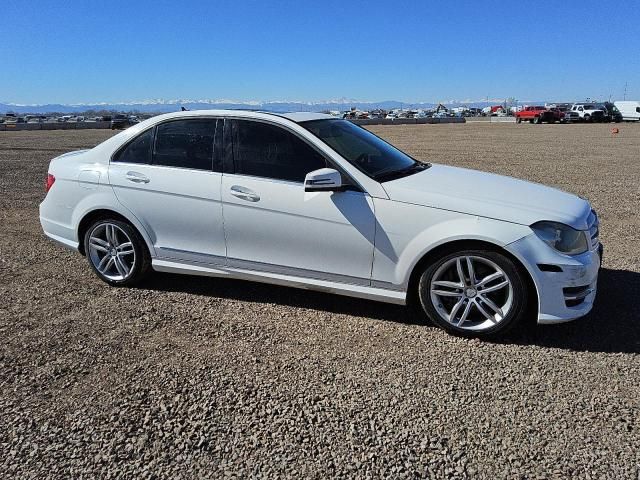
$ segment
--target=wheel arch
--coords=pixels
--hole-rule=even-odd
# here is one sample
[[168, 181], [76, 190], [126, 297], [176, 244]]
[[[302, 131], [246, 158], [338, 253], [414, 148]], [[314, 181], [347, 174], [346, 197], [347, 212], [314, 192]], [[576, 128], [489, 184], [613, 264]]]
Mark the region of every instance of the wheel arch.
[[525, 266], [520, 259], [504, 248], [497, 244], [485, 240], [471, 239], [459, 239], [440, 244], [424, 253], [414, 266], [409, 277], [407, 292], [407, 303], [417, 305], [417, 287], [420, 277], [426, 267], [437, 259], [452, 252], [470, 249], [479, 249], [488, 250], [499, 253], [510, 259], [515, 264], [525, 281], [528, 296], [531, 300], [528, 309], [535, 307], [535, 318], [537, 319], [539, 304], [539, 300], [538, 291], [530, 272]]
[[113, 218], [128, 223], [141, 235], [144, 240], [148, 250], [152, 256], [154, 252], [153, 245], [145, 229], [135, 220], [122, 213], [112, 209], [106, 208], [97, 208], [84, 213], [84, 214], [78, 224], [77, 232], [78, 240], [78, 250], [82, 255], [86, 255], [84, 244], [84, 237], [89, 226], [97, 220], [107, 218]]

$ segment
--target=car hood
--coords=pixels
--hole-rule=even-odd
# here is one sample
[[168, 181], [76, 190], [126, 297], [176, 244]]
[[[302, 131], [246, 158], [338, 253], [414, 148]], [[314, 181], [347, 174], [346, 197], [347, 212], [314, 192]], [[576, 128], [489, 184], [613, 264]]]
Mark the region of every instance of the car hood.
[[588, 229], [587, 220], [591, 208], [589, 202], [573, 194], [539, 184], [504, 176], [469, 169], [433, 164], [431, 167], [419, 173], [388, 182], [382, 184], [391, 200], [415, 204], [528, 225], [544, 220], [560, 222], [581, 230]]

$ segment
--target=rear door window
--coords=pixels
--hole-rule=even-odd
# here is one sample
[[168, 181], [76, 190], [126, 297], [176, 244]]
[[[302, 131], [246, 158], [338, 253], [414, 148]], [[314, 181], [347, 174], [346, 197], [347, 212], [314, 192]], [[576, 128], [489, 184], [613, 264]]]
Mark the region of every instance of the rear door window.
[[153, 165], [221, 172], [220, 165], [214, 161], [214, 141], [217, 119], [187, 119], [167, 122], [157, 126], [153, 158]]

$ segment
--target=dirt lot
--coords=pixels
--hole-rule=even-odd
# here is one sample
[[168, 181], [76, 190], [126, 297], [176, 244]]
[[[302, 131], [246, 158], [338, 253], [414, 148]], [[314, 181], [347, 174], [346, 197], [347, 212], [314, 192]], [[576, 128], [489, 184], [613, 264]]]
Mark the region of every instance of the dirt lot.
[[537, 478], [638, 478], [640, 470], [640, 214], [640, 125], [621, 124], [618, 136], [612, 136], [609, 125], [525, 125], [472, 123], [464, 125], [440, 125], [377, 127], [371, 129], [417, 157], [427, 160], [488, 170], [554, 185], [588, 197], [601, 215], [605, 257], [596, 307], [589, 317], [563, 326], [541, 327], [494, 344], [456, 338], [427, 325], [405, 308], [348, 298], [236, 281], [157, 275], [137, 289], [111, 289], [92, 274], [84, 258], [46, 241], [40, 230], [37, 207], [43, 196], [42, 183], [49, 159], [61, 153], [94, 145], [112, 134], [105, 131], [0, 132], [0, 478], [218, 478], [222, 476], [320, 478], [343, 476], [366, 477]]

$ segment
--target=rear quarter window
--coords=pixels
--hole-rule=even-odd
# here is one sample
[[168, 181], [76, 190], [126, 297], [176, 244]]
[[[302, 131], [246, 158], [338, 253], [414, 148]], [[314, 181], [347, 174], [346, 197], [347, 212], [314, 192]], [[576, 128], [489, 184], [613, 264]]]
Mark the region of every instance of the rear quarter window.
[[117, 162], [144, 164], [149, 164], [151, 161], [151, 148], [153, 137], [153, 130], [152, 128], [140, 134], [124, 146], [113, 156], [112, 161]]

